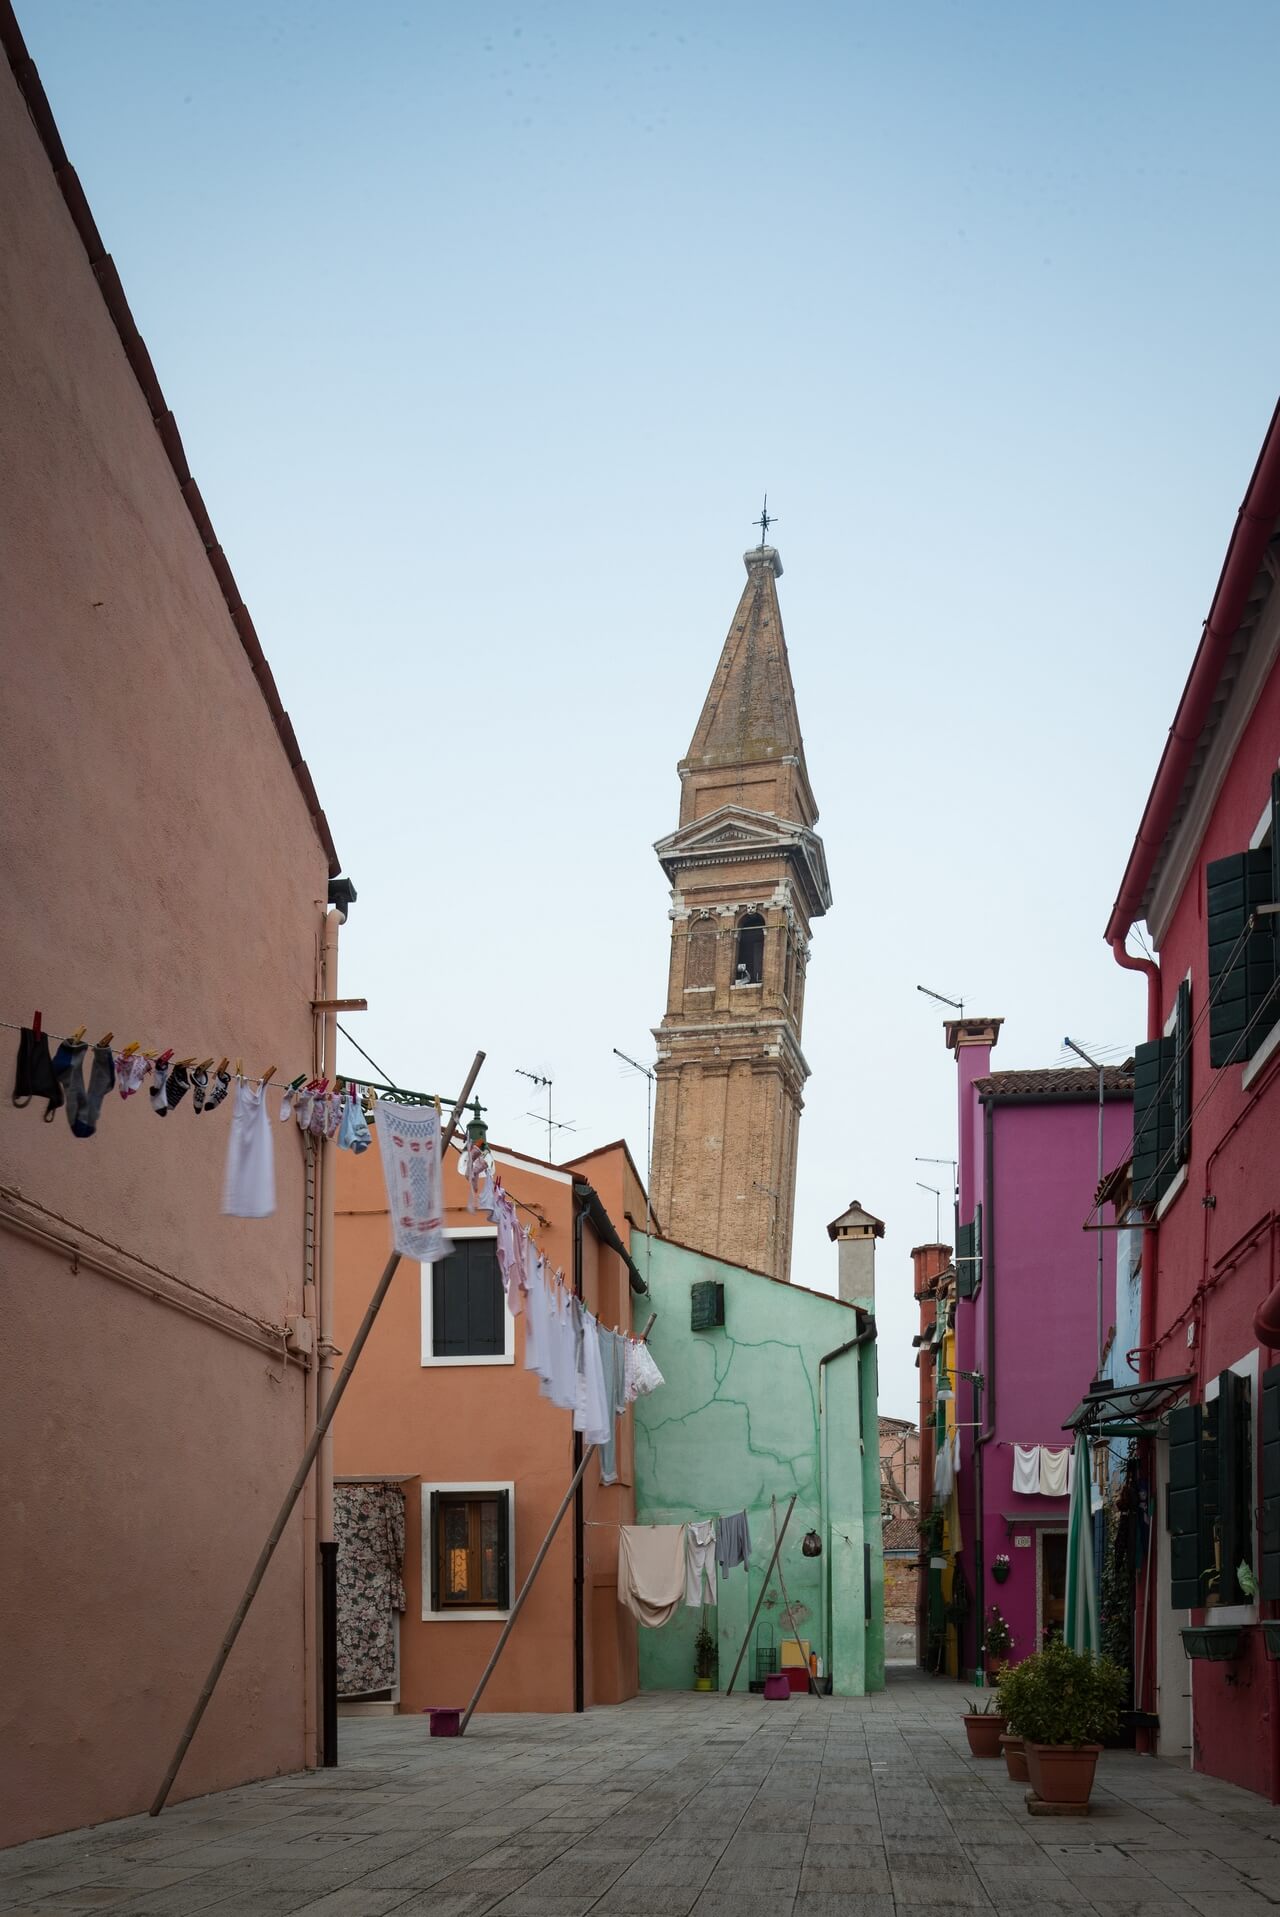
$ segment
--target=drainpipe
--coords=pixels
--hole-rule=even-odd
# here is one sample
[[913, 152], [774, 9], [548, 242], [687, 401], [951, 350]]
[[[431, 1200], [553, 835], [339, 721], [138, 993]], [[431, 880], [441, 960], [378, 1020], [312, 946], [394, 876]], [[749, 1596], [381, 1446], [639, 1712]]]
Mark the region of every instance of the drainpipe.
[[[336, 1549], [333, 1525], [333, 1436], [331, 1427], [322, 1441], [315, 1466], [319, 1551], [324, 1566], [322, 1592], [329, 1594], [322, 1602], [322, 1763], [328, 1767], [337, 1763], [336, 1578]], [[318, 1266], [318, 1364], [317, 1411], [322, 1412], [334, 1383], [334, 1237], [335, 1201], [334, 1142], [326, 1139], [317, 1143], [317, 1161], [320, 1178], [320, 1240]], [[323, 927], [323, 997], [332, 1000], [338, 995], [338, 929], [346, 915], [337, 907], [326, 911]], [[331, 1011], [323, 1015], [323, 1074], [332, 1083], [336, 1073], [336, 1013]]]
[[[585, 1562], [584, 1494], [581, 1479], [574, 1489], [573, 1580], [573, 1710], [578, 1714], [585, 1710], [585, 1627], [584, 1608]], [[581, 1205], [575, 1209], [573, 1233], [573, 1292], [578, 1301], [583, 1299], [583, 1229], [586, 1207]], [[583, 1460], [583, 1434], [575, 1430], [573, 1434], [573, 1463], [576, 1475]]]
[[[819, 1585], [822, 1601], [822, 1611], [820, 1635], [823, 1646], [825, 1676], [831, 1679], [834, 1691], [830, 1581], [831, 1575], [832, 1549], [829, 1531], [826, 1402], [826, 1366], [851, 1351], [876, 1338], [875, 1315], [867, 1314], [866, 1323], [856, 1336], [820, 1357], [818, 1368], [819, 1457], [820, 1533], [827, 1556], [825, 1569]], [[862, 1463], [865, 1450], [862, 1366], [860, 1361], [857, 1370], [857, 1399], [859, 1443], [858, 1478], [861, 1497]]]
[[995, 1297], [996, 1259], [995, 1253], [996, 1237], [994, 1190], [994, 1104], [984, 1100], [984, 1174], [982, 1232], [982, 1288], [984, 1299], [985, 1346], [982, 1369], [983, 1387], [973, 1384], [973, 1417], [980, 1424], [975, 1440], [975, 1611], [976, 1625], [975, 1666], [985, 1672], [984, 1624], [985, 1616], [985, 1448], [994, 1436], [997, 1404], [996, 1320]]
[[[1153, 1597], [1156, 1586], [1158, 1524], [1153, 1522], [1150, 1528], [1142, 1603], [1137, 1628], [1141, 1638], [1141, 1656], [1135, 1659], [1143, 1672], [1142, 1695], [1134, 1697], [1135, 1707], [1150, 1712], [1156, 1697], [1156, 1627]], [[1154, 1223], [1143, 1231], [1138, 1352], [1138, 1378], [1148, 1383], [1154, 1376], [1155, 1301], [1159, 1232]], [[1125, 969], [1146, 973], [1147, 983], [1147, 1042], [1160, 1039], [1162, 1032], [1162, 980], [1158, 963], [1131, 955], [1125, 949], [1128, 927], [1118, 930], [1114, 923], [1109, 929], [1109, 939], [1116, 962]], [[1156, 1741], [1150, 1729], [1140, 1728], [1136, 1735], [1136, 1749], [1142, 1754], [1154, 1754]], [[1154, 1486], [1154, 1444], [1147, 1440], [1148, 1479]]]

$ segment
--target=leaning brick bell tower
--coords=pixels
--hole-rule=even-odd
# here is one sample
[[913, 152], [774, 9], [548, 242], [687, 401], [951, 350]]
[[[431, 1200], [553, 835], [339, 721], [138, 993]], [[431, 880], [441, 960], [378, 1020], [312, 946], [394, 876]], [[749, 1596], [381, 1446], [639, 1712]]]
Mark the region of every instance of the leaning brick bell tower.
[[800, 1042], [811, 922], [829, 909], [831, 897], [823, 845], [814, 828], [819, 814], [809, 780], [777, 594], [782, 565], [777, 550], [764, 543], [743, 555], [748, 577], [688, 751], [679, 765], [681, 797], [678, 829], [654, 847], [671, 885], [671, 950], [666, 1013], [655, 1033], [658, 1050], [652, 1182], [655, 1208], [667, 1235], [692, 1247], [784, 1280], [789, 1279], [799, 1119], [808, 1070]]

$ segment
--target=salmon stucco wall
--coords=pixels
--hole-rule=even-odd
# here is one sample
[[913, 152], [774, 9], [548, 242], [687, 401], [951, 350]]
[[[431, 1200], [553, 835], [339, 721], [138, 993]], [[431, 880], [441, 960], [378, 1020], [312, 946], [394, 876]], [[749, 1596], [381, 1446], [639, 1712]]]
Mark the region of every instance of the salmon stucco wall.
[[[329, 864], [139, 386], [8, 64], [0, 60], [0, 576], [3, 580], [5, 690], [0, 709], [0, 949], [4, 952], [2, 1020], [28, 1022], [38, 1006], [48, 1031], [174, 1047], [178, 1056], [243, 1055], [249, 1070], [311, 1063], [317, 943]], [[166, 1118], [110, 1092], [94, 1137], [75, 1139], [64, 1117], [0, 1101], [0, 1306], [7, 1350], [0, 1420], [4, 1507], [0, 1618], [6, 1673], [0, 1705], [0, 1840], [9, 1842], [143, 1810], [154, 1793], [306, 1439], [304, 1371], [285, 1357], [283, 1326], [304, 1308], [302, 1144], [277, 1127], [277, 1212], [261, 1222], [222, 1217], [220, 1203], [231, 1103], [197, 1118], [191, 1098]], [[302, 1767], [308, 1760], [301, 1510], [285, 1538], [175, 1787], [179, 1798]]]
[[[733, 1569], [719, 1583], [716, 1606], [707, 1621], [718, 1641], [719, 1687], [726, 1688], [773, 1550], [774, 1498], [779, 1526], [793, 1491], [797, 1499], [783, 1545], [781, 1566], [799, 1635], [822, 1657], [836, 1694], [857, 1695], [883, 1686], [883, 1597], [874, 1344], [847, 1352], [826, 1367], [820, 1432], [819, 1361], [858, 1335], [860, 1316], [851, 1306], [654, 1238], [647, 1248], [637, 1233], [634, 1256], [650, 1271], [652, 1308], [659, 1315], [649, 1342], [666, 1383], [636, 1405], [636, 1521], [651, 1524], [686, 1523], [746, 1509], [752, 1542], [750, 1569]], [[640, 1632], [640, 1677], [643, 1690], [692, 1689], [700, 1609], [683, 1605], [671, 1623]], [[772, 1646], [780, 1653], [785, 1628], [780, 1587], [774, 1576], [735, 1689], [755, 1677], [755, 1648]], [[708, 1280], [725, 1286], [725, 1326], [709, 1331], [690, 1330], [690, 1287]], [[810, 1530], [822, 1538], [822, 1556], [805, 1557], [801, 1542]]]

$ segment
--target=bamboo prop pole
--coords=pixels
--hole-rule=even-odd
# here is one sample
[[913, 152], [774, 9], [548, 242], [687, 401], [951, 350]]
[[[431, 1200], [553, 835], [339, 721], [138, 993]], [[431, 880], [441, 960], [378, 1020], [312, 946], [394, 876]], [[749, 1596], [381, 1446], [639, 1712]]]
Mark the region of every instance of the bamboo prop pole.
[[[803, 1645], [796, 1632], [794, 1613], [785, 1584], [781, 1563], [778, 1563], [778, 1577], [791, 1637], [800, 1655], [806, 1671], [808, 1682], [807, 1687], [809, 1694], [820, 1697], [821, 1693], [812, 1672], [804, 1655]], [[776, 1495], [771, 1498], [771, 1503], [775, 1536], [777, 1529]]]
[[[464, 1734], [481, 1697], [498, 1663], [527, 1597], [584, 1474], [588, 1463], [599, 1447], [593, 1444], [587, 1447], [533, 1562], [459, 1725], [459, 1735]], [[640, 1342], [645, 1342], [656, 1320], [656, 1312], [651, 1314], [640, 1337]]]
[[777, 1561], [798, 1494], [793, 1492], [768, 1565], [763, 1583], [754, 1608], [725, 1694], [731, 1694], [769, 1585], [774, 1566]]
[[[320, 1409], [316, 1425], [216, 1655], [149, 1812], [154, 1818], [163, 1808], [179, 1770], [314, 1463], [401, 1260], [400, 1252], [391, 1252], [329, 1397]], [[485, 1052], [478, 1051], [440, 1142], [441, 1163], [485, 1058]]]

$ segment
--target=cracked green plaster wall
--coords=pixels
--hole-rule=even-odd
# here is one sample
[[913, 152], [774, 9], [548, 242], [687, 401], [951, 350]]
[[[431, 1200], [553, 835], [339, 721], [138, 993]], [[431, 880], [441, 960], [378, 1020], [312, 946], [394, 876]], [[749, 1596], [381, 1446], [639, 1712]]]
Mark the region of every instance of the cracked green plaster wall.
[[[774, 1537], [771, 1498], [776, 1496], [779, 1525], [793, 1490], [798, 1496], [782, 1551], [782, 1571], [800, 1635], [819, 1653], [839, 1695], [858, 1695], [883, 1686], [883, 1579], [874, 1342], [846, 1354], [826, 1367], [826, 1509], [824, 1518], [819, 1423], [819, 1360], [857, 1334], [859, 1320], [848, 1306], [639, 1233], [633, 1235], [633, 1256], [649, 1276], [652, 1308], [659, 1314], [649, 1341], [665, 1386], [635, 1405], [635, 1480], [637, 1523], [683, 1523], [746, 1509], [752, 1538], [752, 1563], [723, 1577], [709, 1622], [719, 1641], [719, 1688], [726, 1688], [766, 1571]], [[701, 1612], [683, 1606], [668, 1626], [640, 1630], [640, 1683], [643, 1690], [690, 1689], [694, 1674], [693, 1642]], [[690, 1287], [707, 1279], [725, 1284], [726, 1325], [708, 1332], [690, 1331]], [[736, 1689], [754, 1677], [755, 1644], [783, 1643], [783, 1601], [775, 1573]], [[824, 1538], [821, 1557], [805, 1558], [801, 1540], [812, 1529]], [[862, 1441], [859, 1445], [858, 1367], [863, 1375]], [[865, 1547], [870, 1544], [869, 1623]]]

